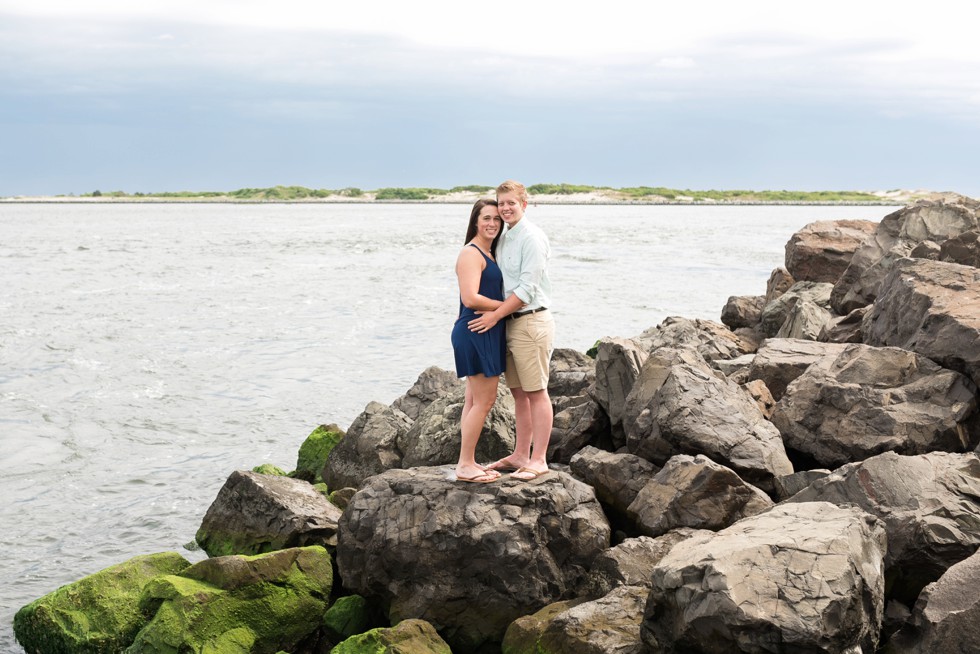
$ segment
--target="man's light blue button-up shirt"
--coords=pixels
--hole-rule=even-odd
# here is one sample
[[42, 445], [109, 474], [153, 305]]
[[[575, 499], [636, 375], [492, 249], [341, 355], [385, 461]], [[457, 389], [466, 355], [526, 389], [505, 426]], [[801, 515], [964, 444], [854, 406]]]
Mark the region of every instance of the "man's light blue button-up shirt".
[[497, 252], [497, 261], [503, 276], [504, 298], [514, 294], [524, 302], [526, 306], [520, 311], [547, 308], [551, 305], [551, 286], [547, 271], [547, 264], [551, 254], [550, 244], [543, 231], [524, 217], [514, 227], [508, 228], [501, 238]]

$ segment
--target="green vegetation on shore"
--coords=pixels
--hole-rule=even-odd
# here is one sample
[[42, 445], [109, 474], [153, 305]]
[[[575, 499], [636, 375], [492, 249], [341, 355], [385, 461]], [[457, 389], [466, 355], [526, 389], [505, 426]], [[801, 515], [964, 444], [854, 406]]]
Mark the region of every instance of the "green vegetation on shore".
[[[532, 198], [542, 201], [577, 202], [576, 195], [585, 196], [582, 202], [609, 203], [835, 203], [894, 203], [896, 199], [875, 193], [858, 191], [726, 190], [698, 190], [643, 186], [618, 188], [588, 185], [537, 183], [527, 187]], [[258, 202], [268, 201], [275, 202], [331, 200], [338, 201], [391, 201], [468, 202], [475, 196], [492, 194], [494, 186], [466, 185], [447, 189], [423, 187], [386, 187], [371, 191], [353, 187], [337, 189], [312, 189], [301, 186], [277, 186], [266, 188], [244, 188], [233, 191], [182, 191], [178, 192], [132, 193], [122, 191], [102, 192], [97, 190], [80, 197], [131, 200], [186, 200]], [[908, 197], [901, 197], [898, 202], [906, 201]]]

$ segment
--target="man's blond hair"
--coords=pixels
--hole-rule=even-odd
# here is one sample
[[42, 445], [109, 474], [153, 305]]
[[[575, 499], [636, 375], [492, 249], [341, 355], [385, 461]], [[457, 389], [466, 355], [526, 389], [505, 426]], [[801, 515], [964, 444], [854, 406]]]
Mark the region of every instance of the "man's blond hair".
[[496, 195], [498, 196], [503, 193], [517, 193], [518, 197], [521, 201], [526, 203], [528, 200], [528, 195], [525, 186], [519, 182], [512, 180], [507, 180], [499, 185], [496, 189]]

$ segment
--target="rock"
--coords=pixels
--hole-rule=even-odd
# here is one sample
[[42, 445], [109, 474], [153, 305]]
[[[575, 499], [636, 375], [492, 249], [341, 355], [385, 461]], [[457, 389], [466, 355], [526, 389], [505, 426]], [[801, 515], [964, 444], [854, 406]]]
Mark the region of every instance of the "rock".
[[391, 406], [405, 414], [411, 422], [416, 420], [425, 408], [434, 401], [456, 391], [461, 391], [465, 386], [465, 382], [457, 377], [454, 372], [447, 371], [435, 366], [431, 366], [422, 372], [414, 384], [405, 394], [394, 401]]
[[767, 420], [770, 418], [776, 402], [768, 388], [763, 381], [756, 379], [740, 385], [756, 403], [763, 415]]
[[763, 342], [748, 371], [748, 380], [762, 380], [776, 402], [782, 398], [789, 384], [798, 377], [812, 364], [826, 358], [836, 358], [845, 347], [839, 344], [826, 344], [798, 339], [769, 339]]
[[806, 299], [799, 299], [789, 310], [784, 322], [775, 335], [779, 338], [790, 338], [812, 340], [817, 340], [824, 327], [833, 319], [833, 315], [829, 310], [813, 301]]
[[297, 479], [266, 475], [243, 471], [235, 471], [229, 477], [208, 510], [196, 535], [197, 542], [211, 557], [232, 554], [254, 554], [308, 545], [333, 546], [336, 542], [336, 530], [341, 511], [308, 483]]
[[[826, 310], [830, 309], [829, 298], [833, 286], [829, 284], [812, 282], [797, 282], [792, 287], [775, 299], [765, 305], [762, 311], [759, 326], [763, 333], [768, 337], [775, 337], [781, 332], [790, 319], [795, 307], [802, 304], [801, 312], [817, 315], [816, 307]], [[786, 326], [787, 331], [791, 328]]]
[[582, 595], [593, 600], [605, 596], [615, 588], [621, 586], [644, 586], [648, 587], [652, 584], [651, 571], [660, 560], [676, 545], [699, 533], [699, 530], [680, 528], [656, 538], [645, 536], [626, 539], [622, 543], [603, 552], [597, 556], [582, 587]]
[[284, 477], [289, 476], [289, 473], [283, 469], [270, 463], [265, 463], [257, 466], [253, 467], [251, 471], [259, 474], [277, 476], [282, 476]]
[[773, 505], [772, 501], [758, 489], [746, 483], [731, 470], [712, 461], [704, 456], [675, 455], [663, 467], [641, 490], [626, 511], [642, 534], [654, 537], [662, 535], [678, 527], [718, 530], [728, 526], [745, 517], [761, 513]]
[[147, 620], [139, 609], [139, 599], [144, 587], [155, 577], [179, 573], [191, 564], [174, 551], [137, 557], [82, 578], [34, 601], [20, 609], [13, 618], [13, 629], [17, 640], [28, 654], [112, 654], [123, 651], [134, 639]]
[[609, 420], [605, 413], [594, 399], [589, 396], [580, 396], [576, 398], [571, 398], [567, 406], [560, 411], [554, 414], [552, 432], [548, 447], [547, 457], [549, 462], [567, 464], [575, 454], [593, 440], [609, 433]]
[[624, 421], [629, 451], [660, 466], [676, 454], [703, 454], [714, 461], [732, 469], [745, 480], [766, 490], [771, 489], [773, 477], [793, 472], [777, 430], [765, 418], [753, 400], [736, 384], [717, 376], [694, 351], [661, 349], [647, 359], [627, 400]]
[[359, 595], [347, 595], [339, 598], [330, 606], [323, 616], [322, 625], [323, 637], [335, 645], [351, 637], [365, 632], [371, 629], [383, 626], [382, 616], [367, 599]]
[[954, 565], [937, 581], [925, 587], [918, 599], [909, 623], [891, 639], [883, 650], [883, 654], [931, 654], [976, 651], [980, 638], [980, 597], [976, 592], [980, 584], [980, 554], [976, 554]]
[[319, 425], [305, 440], [299, 449], [294, 477], [313, 483], [322, 482], [322, 472], [330, 453], [344, 435], [343, 430], [335, 424]]
[[785, 267], [795, 280], [835, 284], [847, 267], [855, 251], [877, 227], [877, 222], [862, 220], [835, 220], [833, 221], [816, 221], [805, 226], [791, 237], [785, 247]]
[[322, 547], [313, 546], [278, 551], [251, 557], [229, 556], [204, 560], [175, 575], [157, 577], [144, 588], [140, 606], [152, 619], [137, 635], [127, 654], [170, 654], [174, 652], [239, 652], [274, 653], [282, 650], [290, 651], [309, 639], [315, 638], [332, 589], [332, 567], [329, 554]]
[[855, 508], [841, 508], [825, 503], [779, 505], [765, 513], [745, 519], [716, 534], [702, 531], [668, 553], [655, 568], [641, 632], [643, 641], [653, 651], [746, 652], [874, 652], [883, 613], [884, 577], [881, 566], [886, 546], [883, 527], [877, 520]]
[[855, 344], [846, 346], [834, 360], [812, 365], [790, 385], [773, 412], [772, 422], [779, 430], [788, 450], [802, 453], [823, 467], [833, 468], [887, 451], [916, 454], [937, 450], [965, 451], [969, 444], [967, 422], [976, 411], [975, 389], [970, 381], [958, 373], [944, 369], [924, 357], [896, 348], [879, 348]]
[[866, 306], [855, 309], [845, 316], [832, 317], [823, 327], [817, 337], [819, 342], [840, 343], [863, 343], [863, 336], [861, 331], [863, 318], [870, 308]]
[[764, 304], [763, 306], [767, 305], [783, 294], [797, 282], [786, 269], [779, 266], [773, 270], [767, 283], [767, 287]]
[[957, 235], [945, 241], [940, 247], [938, 259], [942, 261], [980, 268], [980, 231], [974, 230]]
[[[396, 442], [397, 448], [403, 455], [399, 467], [405, 468], [441, 465], [458, 462], [460, 447], [460, 424], [464, 401], [464, 389], [457, 389], [448, 395], [433, 401], [422, 412], [407, 432], [398, 435]], [[513, 397], [503, 384], [499, 384], [496, 401], [487, 418], [476, 448], [476, 461], [493, 461], [512, 453], [515, 441], [515, 429]]]
[[602, 598], [585, 602], [572, 602], [546, 607], [534, 615], [519, 619], [508, 628], [502, 646], [503, 654], [537, 654], [541, 652], [566, 652], [578, 654], [643, 654], [647, 651], [640, 639], [640, 630], [648, 589], [641, 586], [620, 586]]
[[640, 370], [648, 355], [647, 351], [635, 340], [616, 338], [604, 338], [596, 343], [596, 382], [591, 392], [594, 398], [609, 418], [612, 440], [615, 447], [622, 447], [625, 443], [625, 435], [622, 424], [625, 401]]
[[835, 285], [831, 298], [832, 307], [839, 315], [845, 315], [856, 308], [870, 304], [877, 296], [880, 283], [897, 260], [908, 256], [917, 245], [926, 241], [943, 242], [966, 232], [977, 230], [980, 225], [980, 202], [963, 196], [951, 195], [939, 200], [922, 200], [886, 216], [872, 235], [857, 249], [848, 267]]
[[754, 359], [755, 354], [746, 354], [731, 360], [720, 359], [710, 362], [711, 366], [723, 373], [727, 378], [732, 379], [749, 369]]
[[566, 348], [556, 348], [552, 354], [548, 390], [549, 394], [552, 398], [580, 396], [586, 393], [589, 387], [595, 383], [596, 375], [596, 364], [595, 360], [575, 350]]
[[561, 472], [551, 472], [529, 483], [506, 478], [491, 484], [468, 484], [450, 481], [451, 467], [387, 471], [370, 479], [352, 499], [340, 523], [337, 563], [346, 588], [370, 599], [375, 598], [387, 607], [391, 622], [424, 615], [432, 622], [455, 651], [472, 651], [501, 640], [509, 623], [554, 601], [569, 598], [582, 581], [596, 555], [609, 547], [610, 528], [590, 487]]
[[357, 488], [348, 487], [332, 491], [328, 495], [328, 500], [342, 511], [345, 509], [350, 500], [356, 492]]
[[632, 454], [607, 452], [587, 445], [570, 460], [571, 471], [578, 478], [593, 488], [599, 501], [608, 509], [613, 517], [621, 520], [626, 518], [627, 509], [641, 489], [656, 475], [660, 468], [640, 457]]
[[980, 269], [956, 264], [907, 259], [895, 261], [891, 271], [883, 279], [878, 297], [864, 321], [862, 329], [865, 342], [874, 345], [889, 345], [911, 350], [931, 359], [946, 367], [967, 374], [976, 385], [980, 385]]
[[411, 425], [409, 417], [398, 409], [375, 402], [370, 402], [365, 409], [353, 422], [345, 435], [331, 452], [321, 476], [330, 488], [357, 487], [368, 477], [401, 465], [402, 454], [397, 445], [398, 438], [407, 432]]
[[913, 258], [918, 258], [932, 260], [936, 261], [940, 260], [941, 247], [938, 243], [928, 240], [918, 244], [912, 249], [909, 256]]
[[693, 348], [707, 361], [711, 362], [720, 359], [731, 359], [754, 352], [754, 344], [737, 335], [723, 325], [706, 320], [699, 319], [693, 320], [677, 317], [668, 317], [659, 325], [649, 329], [633, 339], [651, 353], [661, 348]]
[[425, 620], [417, 619], [407, 619], [390, 628], [379, 628], [349, 638], [331, 650], [331, 654], [452, 654], [450, 647], [439, 635], [434, 626]]
[[761, 318], [761, 312], [765, 304], [765, 296], [730, 296], [721, 312], [721, 321], [724, 325], [733, 330], [744, 327], [752, 327], [758, 324]]
[[829, 475], [832, 471], [825, 469], [814, 469], [797, 472], [793, 474], [775, 478], [775, 497], [780, 501], [787, 499], [811, 485], [812, 483]]
[[879, 517], [884, 522], [888, 537], [886, 564], [891, 598], [911, 606], [920, 591], [926, 584], [936, 580], [953, 564], [971, 555], [980, 545], [980, 458], [975, 454], [934, 453], [910, 456], [887, 453], [842, 467], [790, 498], [789, 503], [823, 501], [841, 505], [852, 504]]

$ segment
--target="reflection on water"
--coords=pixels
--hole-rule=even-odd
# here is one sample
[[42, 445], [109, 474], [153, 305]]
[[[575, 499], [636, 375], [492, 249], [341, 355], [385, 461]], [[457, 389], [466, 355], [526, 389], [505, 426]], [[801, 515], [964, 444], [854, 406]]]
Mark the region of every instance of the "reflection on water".
[[[14, 610], [64, 583], [139, 554], [176, 549], [195, 561], [201, 554], [180, 549], [192, 538], [208, 506], [230, 472], [269, 461], [291, 470], [299, 444], [316, 425], [332, 421], [346, 427], [371, 399], [391, 403], [429, 364], [451, 369], [450, 331], [458, 304], [453, 268], [470, 209], [457, 205], [0, 205], [0, 457], [4, 473], [0, 478], [0, 547], [5, 555], [0, 581], [0, 651], [15, 651], [10, 624]], [[717, 319], [728, 295], [762, 294], [771, 269], [782, 263], [784, 244], [795, 230], [816, 219], [884, 217], [888, 207], [745, 207], [537, 206], [527, 212], [551, 237], [557, 346], [586, 350], [600, 336], [633, 336], [671, 315]]]

